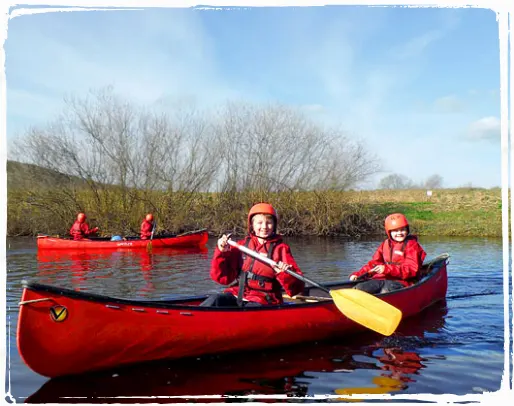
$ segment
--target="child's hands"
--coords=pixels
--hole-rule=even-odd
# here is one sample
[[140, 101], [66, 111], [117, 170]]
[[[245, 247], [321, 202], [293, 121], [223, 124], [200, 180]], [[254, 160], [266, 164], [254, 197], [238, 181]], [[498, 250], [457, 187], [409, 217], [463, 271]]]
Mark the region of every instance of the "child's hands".
[[356, 281], [358, 277], [355, 275], [350, 275], [349, 280], [352, 281]]
[[229, 251], [230, 245], [229, 247], [228, 240], [229, 236], [228, 236], [224, 234], [223, 236], [218, 239], [217, 245], [218, 249], [222, 252], [226, 252]]
[[279, 261], [275, 267], [274, 268], [274, 269], [276, 273], [280, 273], [286, 271], [286, 270], [291, 269], [291, 265], [286, 264], [281, 261]]
[[383, 274], [385, 270], [385, 265], [378, 265], [369, 271], [371, 273]]

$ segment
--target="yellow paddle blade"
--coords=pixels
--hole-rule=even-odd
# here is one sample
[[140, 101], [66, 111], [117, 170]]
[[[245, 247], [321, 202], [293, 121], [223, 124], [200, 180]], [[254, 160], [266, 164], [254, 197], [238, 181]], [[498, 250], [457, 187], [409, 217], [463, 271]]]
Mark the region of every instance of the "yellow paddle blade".
[[339, 310], [348, 318], [362, 325], [383, 335], [388, 336], [392, 334], [396, 329], [402, 317], [402, 313], [400, 310], [386, 302], [364, 291], [349, 288], [349, 289], [330, 290], [330, 294]]
[[401, 388], [397, 387], [378, 387], [368, 388], [362, 387], [364, 388], [347, 388], [335, 389], [335, 393], [339, 395], [343, 395], [364, 394], [385, 394], [401, 390]]
[[352, 397], [350, 398], [337, 398], [337, 400], [348, 402], [360, 402], [364, 401], [364, 398], [360, 398], [357, 396], [353, 396], [353, 395], [364, 394], [371, 394], [369, 395], [378, 394], [386, 394], [398, 391], [402, 389], [395, 387], [376, 387], [374, 388], [350, 388], [336, 389], [335, 393], [339, 395], [352, 395]]
[[399, 379], [391, 377], [385, 376], [377, 376], [372, 379], [373, 383], [381, 387], [385, 387], [396, 388], [396, 387], [401, 388], [404, 386], [404, 383]]
[[[367, 394], [385, 394], [402, 390], [404, 387], [403, 383], [398, 379], [393, 378], [389, 377], [381, 377], [374, 377], [372, 382], [378, 385], [378, 387], [366, 388], [365, 387], [359, 388], [346, 388], [336, 389], [335, 393], [339, 395]], [[356, 397], [351, 399], [345, 399], [341, 398], [340, 400], [351, 401], [360, 401], [363, 399]]]

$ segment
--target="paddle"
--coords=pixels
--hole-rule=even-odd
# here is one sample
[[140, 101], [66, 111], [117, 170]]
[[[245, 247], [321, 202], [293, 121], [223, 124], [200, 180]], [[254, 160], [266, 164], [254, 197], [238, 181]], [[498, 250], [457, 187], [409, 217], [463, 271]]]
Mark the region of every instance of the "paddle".
[[176, 237], [179, 237], [187, 235], [192, 234], [203, 232], [207, 230], [206, 228], [202, 228], [204, 229], [195, 230], [176, 235]]
[[150, 240], [153, 240], [154, 232], [156, 228], [156, 220], [154, 220], [152, 229], [151, 236]]
[[[402, 315], [400, 310], [386, 302], [366, 292], [350, 288], [335, 290], [331, 290], [309, 279], [290, 270], [286, 270], [285, 272], [330, 294], [337, 308], [348, 318], [368, 328], [386, 336], [391, 335], [396, 329], [401, 319]], [[278, 264], [271, 259], [263, 256], [256, 252], [229, 239], [228, 238], [227, 243], [254, 258], [274, 268]]]
[[156, 229], [156, 220], [154, 220], [152, 230], [150, 239], [146, 247], [146, 248], [149, 253], [152, 249], [153, 248], [152, 243], [153, 238], [155, 229]]

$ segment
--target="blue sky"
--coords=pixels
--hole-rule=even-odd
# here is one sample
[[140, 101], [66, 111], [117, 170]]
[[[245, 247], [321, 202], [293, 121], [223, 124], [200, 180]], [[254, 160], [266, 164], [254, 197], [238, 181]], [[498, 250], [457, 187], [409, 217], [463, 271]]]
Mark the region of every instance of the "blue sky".
[[328, 7], [243, 8], [220, 11], [170, 8], [123, 11], [54, 12], [19, 16], [10, 20], [5, 44], [7, 89], [7, 144], [33, 125], [41, 125], [53, 119], [64, 108], [63, 97], [67, 94], [86, 95], [89, 89], [112, 85], [117, 92], [136, 102], [149, 105], [168, 100], [193, 100], [200, 106], [217, 106], [228, 100], [283, 103], [302, 109], [314, 120], [341, 128], [353, 137], [362, 140], [370, 151], [378, 156], [385, 170], [373, 179], [374, 183], [390, 173], [400, 173], [419, 183], [434, 173], [443, 176], [445, 187], [472, 186], [492, 187], [501, 185], [500, 126], [500, 74], [498, 28], [495, 12], [483, 9], [332, 6]]

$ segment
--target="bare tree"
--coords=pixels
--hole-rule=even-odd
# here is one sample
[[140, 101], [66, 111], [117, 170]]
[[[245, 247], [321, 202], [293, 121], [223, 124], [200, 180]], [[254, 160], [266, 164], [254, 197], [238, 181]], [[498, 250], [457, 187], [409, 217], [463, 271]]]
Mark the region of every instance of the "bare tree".
[[381, 179], [378, 186], [378, 189], [406, 189], [415, 188], [416, 186], [413, 181], [404, 175], [396, 174], [391, 174]]
[[[135, 203], [145, 198], [145, 194], [155, 189], [192, 193], [209, 188], [216, 171], [216, 163], [209, 147], [209, 136], [208, 125], [199, 118], [199, 112], [175, 110], [170, 114], [153, 112], [141, 107], [137, 108], [116, 96], [110, 87], [92, 92], [84, 98], [71, 97], [65, 98], [66, 110], [58, 119], [42, 128], [32, 128], [14, 146], [14, 155], [19, 161], [29, 163], [67, 175], [70, 182], [64, 189], [72, 197], [74, 209], [84, 206], [77, 197], [77, 186], [87, 185], [95, 197], [95, 208], [98, 213], [108, 213], [115, 204], [122, 204], [121, 212], [127, 213], [127, 220]], [[121, 192], [121, 199], [114, 200]]]
[[59, 174], [46, 193], [33, 193], [30, 203], [39, 210], [46, 210], [48, 219], [58, 206], [59, 215], [68, 220], [78, 210], [85, 210], [103, 218], [105, 229], [121, 226], [120, 233], [138, 225], [133, 223], [147, 207], [157, 211], [164, 223], [185, 224], [188, 220], [189, 212], [198, 208], [199, 192], [216, 191], [224, 192], [213, 210], [221, 210], [223, 217], [247, 203], [245, 195], [239, 200], [233, 198], [233, 192], [246, 192], [249, 201], [274, 192], [347, 190], [380, 170], [375, 157], [370, 155], [362, 144], [347, 137], [343, 131], [323, 127], [311, 121], [301, 111], [280, 105], [261, 105], [229, 103], [219, 111], [207, 113], [190, 106], [178, 105], [160, 111], [128, 103], [115, 94], [112, 88], [108, 87], [81, 97], [66, 97], [64, 113], [47, 125], [31, 129], [15, 143], [13, 158]]
[[255, 105], [228, 103], [220, 113], [215, 128], [217, 150], [220, 156], [222, 174], [219, 190], [263, 190], [272, 191], [299, 190], [344, 190], [364, 180], [379, 169], [375, 158], [370, 156], [362, 145], [347, 138], [342, 132], [331, 129], [327, 130], [309, 121], [297, 111], [280, 105], [257, 106]]
[[428, 189], [437, 189], [442, 188], [443, 182], [443, 177], [437, 174], [434, 174], [426, 179], [424, 186]]

